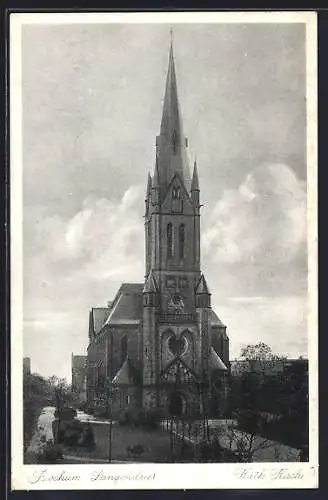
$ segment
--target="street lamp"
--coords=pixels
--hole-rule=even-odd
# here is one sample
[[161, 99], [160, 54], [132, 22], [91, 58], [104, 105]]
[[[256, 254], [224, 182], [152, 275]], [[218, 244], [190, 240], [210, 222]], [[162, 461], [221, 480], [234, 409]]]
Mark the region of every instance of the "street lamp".
[[203, 371], [200, 379], [199, 380], [195, 380], [195, 385], [200, 397], [201, 414], [203, 414], [203, 438], [207, 438], [208, 442], [210, 440], [209, 429], [208, 418], [206, 410], [206, 406], [205, 401], [204, 394], [208, 390], [209, 386], [208, 378], [205, 372]]

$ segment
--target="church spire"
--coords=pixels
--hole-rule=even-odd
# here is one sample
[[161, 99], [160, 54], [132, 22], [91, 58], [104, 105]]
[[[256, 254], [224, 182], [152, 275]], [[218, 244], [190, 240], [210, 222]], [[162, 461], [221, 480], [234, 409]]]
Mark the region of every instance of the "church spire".
[[199, 214], [200, 204], [200, 194], [199, 185], [198, 172], [196, 159], [195, 159], [192, 179], [191, 186], [191, 198], [194, 204], [194, 205], [198, 215]]
[[184, 183], [187, 190], [189, 191], [191, 182], [186, 149], [187, 145], [187, 141], [183, 131], [178, 95], [177, 88], [176, 74], [172, 40], [171, 40], [169, 56], [169, 60], [164, 99], [160, 130], [160, 134], [157, 140], [157, 150], [159, 174], [161, 181], [161, 188], [166, 188], [176, 172], [180, 177]]
[[194, 165], [193, 174], [191, 187], [191, 191], [199, 191], [199, 182], [198, 175], [197, 162], [195, 158]]
[[148, 197], [151, 191], [152, 185], [152, 181], [150, 173], [148, 173], [147, 186], [147, 197]]
[[160, 183], [159, 179], [160, 179], [159, 173], [158, 156], [156, 156], [155, 167], [153, 179], [152, 186], [153, 188], [157, 187], [156, 188], [160, 187]]
[[167, 75], [165, 92], [161, 125], [161, 135], [164, 135], [172, 131], [172, 127], [176, 128], [178, 133], [180, 126], [180, 118], [178, 98], [177, 91], [177, 87], [175, 66], [173, 50], [173, 44], [171, 39], [169, 55], [169, 62]]

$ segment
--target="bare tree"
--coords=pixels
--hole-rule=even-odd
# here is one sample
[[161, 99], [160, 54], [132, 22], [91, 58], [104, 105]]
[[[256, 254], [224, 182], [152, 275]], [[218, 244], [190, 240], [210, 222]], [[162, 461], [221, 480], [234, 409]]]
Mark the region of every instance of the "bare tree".
[[262, 342], [257, 343], [259, 344], [249, 344], [242, 347], [240, 356], [243, 360], [247, 361], [251, 370], [256, 369], [259, 371], [264, 371], [269, 368], [274, 368], [274, 364], [280, 361], [286, 360], [286, 356], [282, 355], [278, 355], [273, 352], [270, 346]]
[[281, 359], [281, 357], [274, 354], [272, 351], [271, 347], [266, 344], [262, 342], [257, 343], [259, 344], [249, 344], [242, 347], [241, 352], [241, 357], [248, 361], [251, 360], [266, 360]]
[[233, 423], [227, 422], [225, 426], [217, 429], [216, 438], [221, 445], [235, 455], [237, 461], [244, 462], [253, 462], [254, 458], [254, 455], [258, 454], [263, 450], [273, 448], [273, 454], [275, 453], [276, 443], [258, 435], [255, 426], [253, 431], [248, 432], [244, 432], [238, 429], [238, 427]]

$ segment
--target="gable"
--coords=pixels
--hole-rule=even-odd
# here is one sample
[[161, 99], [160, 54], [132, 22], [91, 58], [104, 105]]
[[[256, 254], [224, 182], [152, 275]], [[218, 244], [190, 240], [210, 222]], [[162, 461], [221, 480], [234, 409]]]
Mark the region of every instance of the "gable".
[[190, 197], [180, 176], [176, 173], [173, 177], [167, 189], [162, 202], [162, 212], [168, 213], [185, 214], [194, 214], [194, 208]]
[[222, 323], [222, 322], [213, 309], [212, 311], [211, 309], [211, 314], [210, 318], [212, 326], [220, 327], [225, 328], [227, 327]]

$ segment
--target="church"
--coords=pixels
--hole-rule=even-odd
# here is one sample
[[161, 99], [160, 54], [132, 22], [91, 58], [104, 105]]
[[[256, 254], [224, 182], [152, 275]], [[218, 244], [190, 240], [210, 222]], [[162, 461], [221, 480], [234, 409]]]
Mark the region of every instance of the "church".
[[196, 160], [191, 175], [188, 163], [188, 141], [184, 135], [178, 96], [174, 56], [171, 42], [163, 108], [159, 134], [156, 138], [156, 150], [153, 175], [149, 175], [146, 189], [144, 222], [145, 232], [145, 283], [122, 283], [115, 297], [106, 307], [92, 308], [89, 314], [89, 342], [87, 356], [87, 404], [90, 411], [103, 406], [104, 412], [108, 406], [113, 416], [128, 409], [145, 408], [160, 410], [165, 416], [195, 416], [203, 414], [218, 416], [224, 412], [227, 396], [227, 383], [229, 368], [229, 341], [225, 327], [211, 306], [211, 296], [205, 276], [201, 273], [200, 238], [200, 190]]

